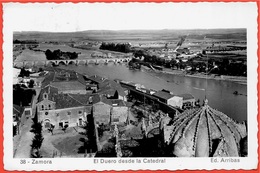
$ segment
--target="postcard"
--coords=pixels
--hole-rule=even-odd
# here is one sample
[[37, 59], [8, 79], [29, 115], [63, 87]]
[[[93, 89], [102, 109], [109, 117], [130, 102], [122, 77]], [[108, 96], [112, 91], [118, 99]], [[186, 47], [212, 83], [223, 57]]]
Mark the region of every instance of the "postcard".
[[257, 124], [258, 107], [257, 102], [257, 4], [253, 2], [232, 2], [228, 3], [214, 2], [200, 3], [31, 3], [3, 3], [3, 53], [4, 147], [4, 169], [33, 171], [38, 170], [98, 170], [211, 170], [215, 169], [234, 170], [256, 170], [258, 161]]

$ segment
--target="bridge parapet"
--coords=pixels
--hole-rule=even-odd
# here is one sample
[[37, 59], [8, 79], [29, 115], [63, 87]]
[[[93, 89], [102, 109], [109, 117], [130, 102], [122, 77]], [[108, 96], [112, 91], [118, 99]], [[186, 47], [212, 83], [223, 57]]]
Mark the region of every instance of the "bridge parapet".
[[66, 65], [70, 65], [68, 64], [73, 63], [76, 65], [82, 64], [86, 65], [90, 63], [94, 63], [98, 64], [103, 62], [104, 63], [112, 62], [117, 63], [129, 62], [132, 59], [130, 58], [89, 58], [87, 59], [82, 59], [64, 60], [44, 60], [26, 61], [17, 61], [13, 62], [13, 66], [16, 67], [24, 67], [28, 66], [33, 67], [39, 65], [39, 64], [42, 65], [46, 66], [51, 63], [52, 64], [57, 65], [57, 66], [61, 63], [65, 64]]

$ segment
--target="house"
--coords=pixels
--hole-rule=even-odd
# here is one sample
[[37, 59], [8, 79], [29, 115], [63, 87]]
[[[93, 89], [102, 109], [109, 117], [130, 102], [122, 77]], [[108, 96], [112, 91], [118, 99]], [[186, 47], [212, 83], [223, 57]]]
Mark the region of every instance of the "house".
[[89, 77], [85, 76], [87, 80], [90, 80], [92, 84], [96, 84], [97, 85], [103, 82], [105, 82], [103, 81], [107, 79], [106, 78], [98, 76], [99, 75], [94, 75]]
[[87, 93], [86, 86], [86, 82], [83, 75], [80, 74], [76, 72], [72, 71], [59, 69], [55, 69], [55, 70], [49, 72], [45, 78], [42, 82], [42, 88], [46, 87], [48, 85], [57, 88], [59, 93], [76, 94], [85, 94]]
[[98, 88], [97, 93], [99, 93], [105, 95], [107, 98], [118, 99], [125, 101], [127, 100], [125, 90], [120, 84], [112, 80], [109, 80], [107, 79], [102, 82], [98, 84]]
[[126, 123], [127, 119], [128, 112], [129, 110], [126, 104], [123, 100], [117, 99], [108, 99], [104, 96], [96, 94], [94, 95], [93, 96], [93, 106], [92, 111], [94, 119], [97, 124], [115, 124]]
[[22, 124], [21, 120], [24, 116], [24, 108], [20, 106], [13, 104], [13, 136], [20, 134], [20, 132]]
[[160, 90], [162, 91], [158, 91], [152, 95], [156, 97], [160, 100], [160, 101], [168, 105], [181, 108], [183, 104], [183, 99], [181, 97], [171, 94], [171, 93], [164, 90]]
[[95, 120], [96, 124], [108, 124], [110, 123], [111, 111], [112, 108], [111, 101], [109, 101], [106, 97], [96, 94], [97, 95], [93, 96], [93, 106], [92, 110], [93, 116]]
[[82, 94], [75, 94], [59, 93], [59, 89], [51, 86], [46, 86], [46, 87], [42, 89], [38, 97], [37, 110], [38, 121], [44, 122], [43, 123], [43, 129], [49, 129], [51, 124], [55, 126], [55, 128], [62, 128], [66, 125], [69, 127], [77, 126], [81, 126], [86, 119], [86, 116], [91, 113], [91, 105], [89, 105], [89, 100]]
[[189, 94], [182, 94], [177, 96], [179, 96], [179, 97], [183, 99], [183, 107], [194, 107], [195, 105], [195, 97], [193, 95]]
[[115, 99], [116, 100], [111, 100], [112, 104], [111, 117], [111, 124], [119, 124], [126, 123], [128, 118], [129, 113], [129, 109], [125, 102], [123, 100], [119, 100]]

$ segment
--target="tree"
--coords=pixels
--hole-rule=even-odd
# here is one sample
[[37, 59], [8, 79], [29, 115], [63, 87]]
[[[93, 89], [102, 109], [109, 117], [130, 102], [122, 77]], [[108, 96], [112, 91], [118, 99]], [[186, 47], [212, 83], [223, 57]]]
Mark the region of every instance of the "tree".
[[84, 135], [84, 137], [80, 138], [79, 141], [81, 141], [83, 143], [82, 146], [79, 147], [78, 152], [79, 153], [93, 152], [97, 151], [96, 136], [97, 135], [95, 131], [95, 127], [93, 115], [88, 115], [87, 117], [87, 121], [84, 121], [84, 125], [82, 127], [84, 131], [79, 133], [82, 135]]
[[44, 139], [42, 135], [42, 126], [41, 122], [38, 122], [37, 112], [37, 108], [36, 111], [36, 113], [34, 118], [33, 119], [33, 124], [32, 124], [30, 132], [34, 133], [34, 137], [32, 141], [31, 148], [31, 157], [34, 158], [40, 158], [42, 157], [40, 153], [40, 150], [42, 143]]
[[55, 127], [55, 125], [51, 124], [50, 123], [50, 128], [48, 128], [48, 131], [52, 133], [53, 136], [53, 131]]
[[53, 58], [53, 54], [51, 50], [47, 49], [45, 52], [46, 58], [48, 60], [52, 60]]
[[68, 124], [64, 125], [65, 126], [61, 129], [64, 131], [65, 134], [66, 132], [67, 127], [68, 129]]
[[29, 82], [29, 83], [28, 87], [31, 88], [35, 87], [34, 86], [34, 82], [35, 84], [34, 80], [31, 79]]

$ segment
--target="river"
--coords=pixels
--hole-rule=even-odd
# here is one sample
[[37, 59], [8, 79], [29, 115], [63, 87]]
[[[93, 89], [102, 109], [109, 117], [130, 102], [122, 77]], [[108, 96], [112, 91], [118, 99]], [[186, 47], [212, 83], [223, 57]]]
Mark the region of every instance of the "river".
[[[204, 79], [188, 77], [174, 75], [143, 71], [144, 70], [130, 70], [124, 65], [119, 65], [109, 64], [107, 65], [97, 65], [77, 66], [73, 65], [65, 66], [59, 66], [59, 68], [74, 70], [80, 73], [84, 73], [88, 75], [97, 75], [106, 77], [110, 79], [119, 79], [127, 81], [131, 81], [137, 83], [143, 84], [147, 88], [158, 90], [165, 89], [171, 91], [175, 94], [180, 94], [189, 93], [195, 96], [195, 100], [200, 99], [201, 103], [205, 99], [205, 95], [208, 100], [208, 104], [212, 107], [226, 114], [235, 120], [240, 121], [247, 120], [247, 85], [238, 84], [233, 82], [227, 81], [223, 81], [211, 79]], [[234, 95], [233, 92], [237, 91], [243, 95]], [[206, 91], [204, 90], [206, 87]]]

